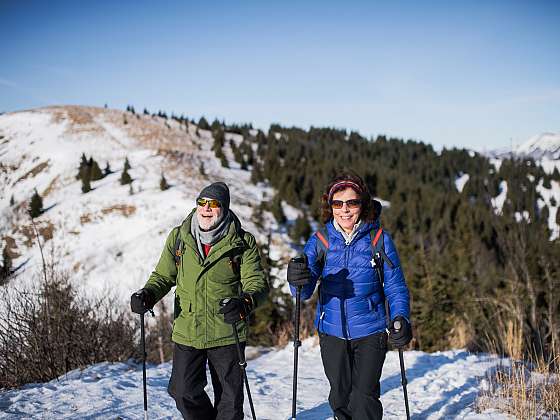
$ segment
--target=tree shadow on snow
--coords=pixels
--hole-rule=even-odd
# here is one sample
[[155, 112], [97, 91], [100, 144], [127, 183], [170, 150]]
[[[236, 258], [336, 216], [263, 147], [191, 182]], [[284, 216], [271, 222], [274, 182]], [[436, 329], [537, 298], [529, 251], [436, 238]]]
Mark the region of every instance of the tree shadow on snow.
[[307, 410], [302, 411], [297, 413], [297, 418], [303, 420], [323, 420], [332, 419], [332, 411], [328, 402], [326, 402]]
[[[466, 359], [470, 355], [466, 352], [461, 352], [451, 357], [443, 355], [433, 355], [426, 354], [419, 356], [411, 366], [407, 366], [405, 360], [405, 367], [406, 377], [409, 384], [416, 378], [420, 378], [430, 371], [435, 370], [446, 364], [452, 364], [460, 360]], [[401, 374], [400, 369], [394, 374], [389, 376], [381, 381], [381, 394], [385, 393], [394, 389], [402, 387], [401, 380]]]

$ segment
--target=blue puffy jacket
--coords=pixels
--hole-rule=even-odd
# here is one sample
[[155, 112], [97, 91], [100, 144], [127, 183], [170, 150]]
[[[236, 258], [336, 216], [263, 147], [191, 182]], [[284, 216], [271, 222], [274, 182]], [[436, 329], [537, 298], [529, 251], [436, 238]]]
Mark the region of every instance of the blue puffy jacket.
[[[346, 245], [342, 234], [338, 232], [330, 221], [326, 226], [328, 233], [329, 248], [326, 254], [324, 267], [319, 260], [320, 250], [319, 240], [315, 234], [309, 239], [304, 249], [313, 280], [302, 289], [302, 299], [309, 299], [313, 293], [319, 277], [321, 277], [315, 322], [317, 330], [326, 334], [346, 339], [358, 339], [385, 330], [386, 324], [384, 297], [388, 300], [391, 319], [400, 314], [409, 320], [410, 311], [409, 294], [401, 267], [398, 255], [390, 235], [384, 231], [384, 250], [393, 264], [393, 269], [384, 261], [384, 289], [372, 264], [373, 253], [370, 235], [370, 230], [379, 228], [379, 222], [361, 224], [356, 235], [350, 244]], [[292, 295], [295, 295], [295, 288], [291, 287]]]

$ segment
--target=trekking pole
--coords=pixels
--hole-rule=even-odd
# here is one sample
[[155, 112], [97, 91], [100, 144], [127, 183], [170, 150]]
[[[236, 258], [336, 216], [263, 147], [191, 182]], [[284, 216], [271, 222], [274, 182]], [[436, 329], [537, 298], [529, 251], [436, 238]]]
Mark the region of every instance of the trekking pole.
[[[401, 375], [401, 382], [403, 389], [405, 404], [406, 416], [407, 420], [410, 420], [410, 416], [408, 399], [407, 388], [407, 380], [405, 370], [403, 350], [401, 347], [398, 348], [400, 365]], [[379, 253], [374, 256], [374, 266], [376, 269], [378, 276], [381, 281], [382, 286], [384, 286], [383, 262]], [[385, 300], [385, 306], [387, 325], [387, 330], [389, 333], [390, 313], [389, 304], [386, 298]], [[400, 321], [396, 321], [394, 325], [395, 330], [399, 331], [401, 327]]]
[[[405, 370], [403, 351], [402, 347], [398, 348], [401, 373], [401, 384], [402, 384], [405, 403], [406, 415], [408, 420], [410, 419], [409, 405], [408, 401], [407, 388], [407, 380]], [[401, 326], [399, 321], [395, 321], [394, 326], [395, 330], [398, 331], [400, 330]]]
[[296, 409], [297, 387], [298, 360], [298, 350], [301, 345], [301, 341], [299, 340], [300, 318], [301, 298], [302, 286], [297, 286], [296, 301], [296, 310], [294, 322], [295, 326], [294, 331], [294, 362], [293, 385], [292, 410], [292, 419], [296, 419]]
[[144, 317], [144, 313], [140, 314], [141, 322], [141, 343], [142, 351], [143, 373], [143, 393], [144, 415], [144, 419], [146, 420], [148, 419], [147, 410], [147, 390], [146, 367], [146, 357], [145, 336]]
[[[242, 352], [239, 338], [237, 328], [237, 322], [232, 325], [233, 334], [235, 339], [239, 360], [239, 365], [242, 370], [243, 374], [249, 402], [252, 416], [253, 420], [256, 420], [256, 416], [253, 403], [249, 385], [246, 369], [247, 364], [243, 352]], [[220, 306], [225, 306], [229, 302], [229, 298], [225, 298], [220, 301]]]
[[232, 323], [232, 327], [235, 339], [239, 357], [239, 364], [243, 372], [244, 380], [246, 386], [248, 398], [252, 415], [253, 420], [256, 420], [256, 417], [253, 403], [249, 385], [246, 369], [247, 364], [243, 353], [241, 349], [239, 338], [237, 330], [237, 323], [233, 324]]

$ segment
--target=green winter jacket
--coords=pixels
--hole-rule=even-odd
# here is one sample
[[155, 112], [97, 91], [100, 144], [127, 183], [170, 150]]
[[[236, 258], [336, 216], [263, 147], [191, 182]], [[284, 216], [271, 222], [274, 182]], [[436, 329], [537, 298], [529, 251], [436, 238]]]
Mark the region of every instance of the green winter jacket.
[[[144, 287], [152, 292], [157, 303], [175, 286], [175, 310], [172, 337], [174, 342], [200, 349], [235, 344], [231, 325], [224, 322], [223, 315], [218, 313], [220, 300], [229, 297], [238, 296], [243, 292], [252, 296], [255, 307], [262, 303], [268, 292], [268, 285], [261, 265], [260, 256], [255, 239], [251, 234], [242, 230], [239, 220], [235, 215], [226, 236], [213, 245], [206, 259], [200, 256], [195, 240], [190, 232], [192, 217], [196, 217], [194, 209], [181, 225], [173, 229], [169, 235], [157, 266]], [[183, 254], [178, 267], [176, 267], [174, 254], [177, 235], [181, 237], [183, 244]], [[246, 341], [246, 323], [241, 321], [237, 324], [240, 341]]]

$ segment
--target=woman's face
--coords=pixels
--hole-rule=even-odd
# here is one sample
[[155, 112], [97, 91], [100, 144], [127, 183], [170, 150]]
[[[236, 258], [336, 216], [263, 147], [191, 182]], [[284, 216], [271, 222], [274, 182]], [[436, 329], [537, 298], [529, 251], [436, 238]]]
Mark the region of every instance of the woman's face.
[[[347, 188], [337, 192], [332, 196], [331, 205], [334, 219], [347, 233], [351, 232], [354, 226], [358, 221], [361, 211], [361, 205], [359, 202], [360, 198], [357, 192], [351, 188]], [[340, 204], [340, 202], [344, 202], [341, 208], [337, 208], [336, 204]]]

